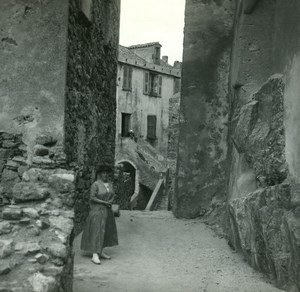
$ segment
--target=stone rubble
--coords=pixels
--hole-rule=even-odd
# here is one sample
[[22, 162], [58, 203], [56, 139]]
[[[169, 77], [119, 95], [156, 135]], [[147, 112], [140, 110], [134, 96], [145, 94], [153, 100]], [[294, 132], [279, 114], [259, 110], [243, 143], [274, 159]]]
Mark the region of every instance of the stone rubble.
[[73, 255], [71, 245], [74, 215], [73, 209], [74, 199], [74, 172], [61, 167], [65, 165], [65, 156], [61, 154], [61, 150], [57, 144], [57, 140], [48, 135], [43, 135], [35, 140], [39, 143], [34, 147], [33, 156], [29, 160], [26, 146], [22, 141], [21, 136], [11, 135], [0, 131], [0, 248], [0, 258], [1, 262], [0, 273], [0, 291], [45, 292], [71, 291], [73, 267]]

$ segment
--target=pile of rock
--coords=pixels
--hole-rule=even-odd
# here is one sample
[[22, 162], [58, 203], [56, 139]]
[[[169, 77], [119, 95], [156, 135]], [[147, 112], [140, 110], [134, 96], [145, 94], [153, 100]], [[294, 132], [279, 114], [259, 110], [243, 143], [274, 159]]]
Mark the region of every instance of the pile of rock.
[[[33, 159], [29, 163], [28, 154], [24, 150], [22, 155], [14, 156], [25, 145], [14, 137], [10, 143], [1, 139], [2, 146], [0, 150], [9, 149], [1, 152], [9, 155], [1, 156], [5, 162], [2, 174], [9, 170], [17, 174], [11, 185], [7, 184], [6, 176], [2, 176], [1, 183], [4, 200], [0, 208], [0, 291], [45, 292], [72, 291], [73, 262], [72, 241], [74, 222], [74, 214], [73, 210], [74, 200], [74, 172], [59, 167], [64, 161], [63, 155], [57, 150], [52, 157], [51, 152], [56, 147], [54, 139], [41, 141], [34, 148]], [[11, 146], [11, 148], [3, 148], [3, 146]], [[3, 132], [0, 136], [3, 137]]]

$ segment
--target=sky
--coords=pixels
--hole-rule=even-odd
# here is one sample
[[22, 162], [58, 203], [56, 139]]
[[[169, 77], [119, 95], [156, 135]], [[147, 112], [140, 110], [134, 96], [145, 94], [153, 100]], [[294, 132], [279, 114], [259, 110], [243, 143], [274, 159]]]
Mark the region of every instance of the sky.
[[124, 46], [158, 41], [162, 45], [161, 52], [161, 56], [165, 55], [169, 56], [169, 64], [173, 65], [175, 60], [182, 61], [183, 38], [184, 20], [184, 14], [185, 0], [121, 0], [121, 13], [120, 36], [120, 44]]

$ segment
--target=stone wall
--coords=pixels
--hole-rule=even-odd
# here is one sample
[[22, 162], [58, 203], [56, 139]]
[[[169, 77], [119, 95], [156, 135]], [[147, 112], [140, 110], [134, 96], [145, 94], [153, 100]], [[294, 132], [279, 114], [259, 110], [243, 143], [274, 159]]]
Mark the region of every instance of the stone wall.
[[181, 112], [182, 118], [180, 125], [178, 165], [178, 176], [176, 184], [175, 211], [176, 215], [190, 218], [198, 216], [211, 207], [211, 203], [216, 196], [225, 198], [226, 180], [227, 139], [229, 108], [228, 86], [229, 78], [230, 58], [233, 35], [233, 24], [234, 2], [229, 0], [216, 1], [188, 0], [186, 2], [182, 80]]
[[297, 16], [300, 10], [300, 2], [279, 0], [275, 1], [258, 1], [250, 13], [246, 8], [245, 1], [237, 1], [236, 28], [233, 49], [231, 73], [232, 98], [231, 111], [232, 116], [230, 133], [231, 137], [231, 149], [230, 160], [231, 168], [228, 188], [229, 210], [231, 229], [231, 239], [234, 247], [243, 252], [250, 264], [267, 274], [274, 279], [278, 286], [288, 289], [295, 285], [300, 289], [299, 276], [300, 255], [299, 251], [300, 223], [298, 212], [299, 206], [299, 175], [297, 163], [299, 159], [299, 145], [297, 136], [299, 104], [298, 99], [300, 89], [296, 79], [299, 66], [300, 40], [299, 34], [300, 24]]
[[87, 212], [90, 186], [95, 178], [95, 171], [98, 165], [104, 163], [114, 167], [115, 146], [116, 88], [119, 20], [120, 6], [119, 0], [111, 1], [92, 1], [92, 12], [90, 21], [82, 12], [79, 5], [79, 1], [71, 0], [69, 8], [68, 54], [67, 77], [67, 88], [65, 108], [65, 150], [68, 158], [68, 162], [72, 162], [77, 170], [76, 185], [76, 201], [75, 208], [76, 234], [80, 229], [80, 225], [84, 223]]
[[38, 136], [35, 142], [32, 160], [28, 160], [27, 146], [22, 141], [22, 136], [0, 132], [0, 153], [2, 154], [0, 164], [5, 166], [1, 170], [0, 205], [0, 290], [29, 292], [36, 291], [72, 291], [73, 271], [73, 262], [72, 243], [73, 237], [74, 173], [66, 169], [64, 155], [56, 159], [58, 146], [56, 140], [49, 136]]
[[[178, 216], [190, 217], [201, 214], [201, 208], [210, 209], [205, 215], [211, 223], [218, 217], [218, 224], [225, 223], [225, 229], [233, 247], [243, 253], [250, 264], [271, 277], [278, 287], [289, 289], [299, 287], [300, 256], [299, 183], [300, 175], [299, 102], [300, 88], [299, 83], [300, 65], [300, 23], [299, 19], [300, 3], [296, 1], [241, 0], [235, 1], [235, 7], [227, 1], [202, 1], [187, 1], [183, 73], [183, 86], [181, 110], [183, 117], [180, 127], [180, 135], [176, 197], [176, 208]], [[228, 56], [220, 66], [222, 75], [216, 65], [220, 62], [222, 54]], [[221, 121], [218, 112], [224, 112], [223, 127], [216, 127]], [[220, 23], [223, 23], [221, 33], [213, 37]], [[219, 147], [223, 150], [221, 158], [216, 155]], [[219, 15], [218, 20], [209, 14]], [[233, 38], [231, 32], [232, 22], [234, 34]], [[209, 59], [213, 54], [215, 62]], [[217, 45], [222, 43], [222, 49]]]
[[168, 206], [171, 210], [173, 206], [174, 196], [174, 188], [176, 172], [177, 164], [178, 143], [179, 133], [179, 123], [180, 101], [180, 93], [179, 93], [169, 100], [169, 123], [168, 146], [167, 157], [169, 168], [168, 185], [167, 189], [168, 195]]

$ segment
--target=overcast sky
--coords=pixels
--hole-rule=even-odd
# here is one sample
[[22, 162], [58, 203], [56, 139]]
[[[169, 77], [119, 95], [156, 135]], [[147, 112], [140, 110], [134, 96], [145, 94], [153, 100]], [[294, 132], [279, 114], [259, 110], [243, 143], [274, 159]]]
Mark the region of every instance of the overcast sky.
[[121, 14], [120, 37], [120, 44], [126, 46], [143, 43], [159, 41], [162, 46], [161, 53], [169, 56], [169, 63], [172, 64], [176, 60], [182, 61], [183, 36], [184, 22], [184, 12], [185, 0], [121, 0]]

